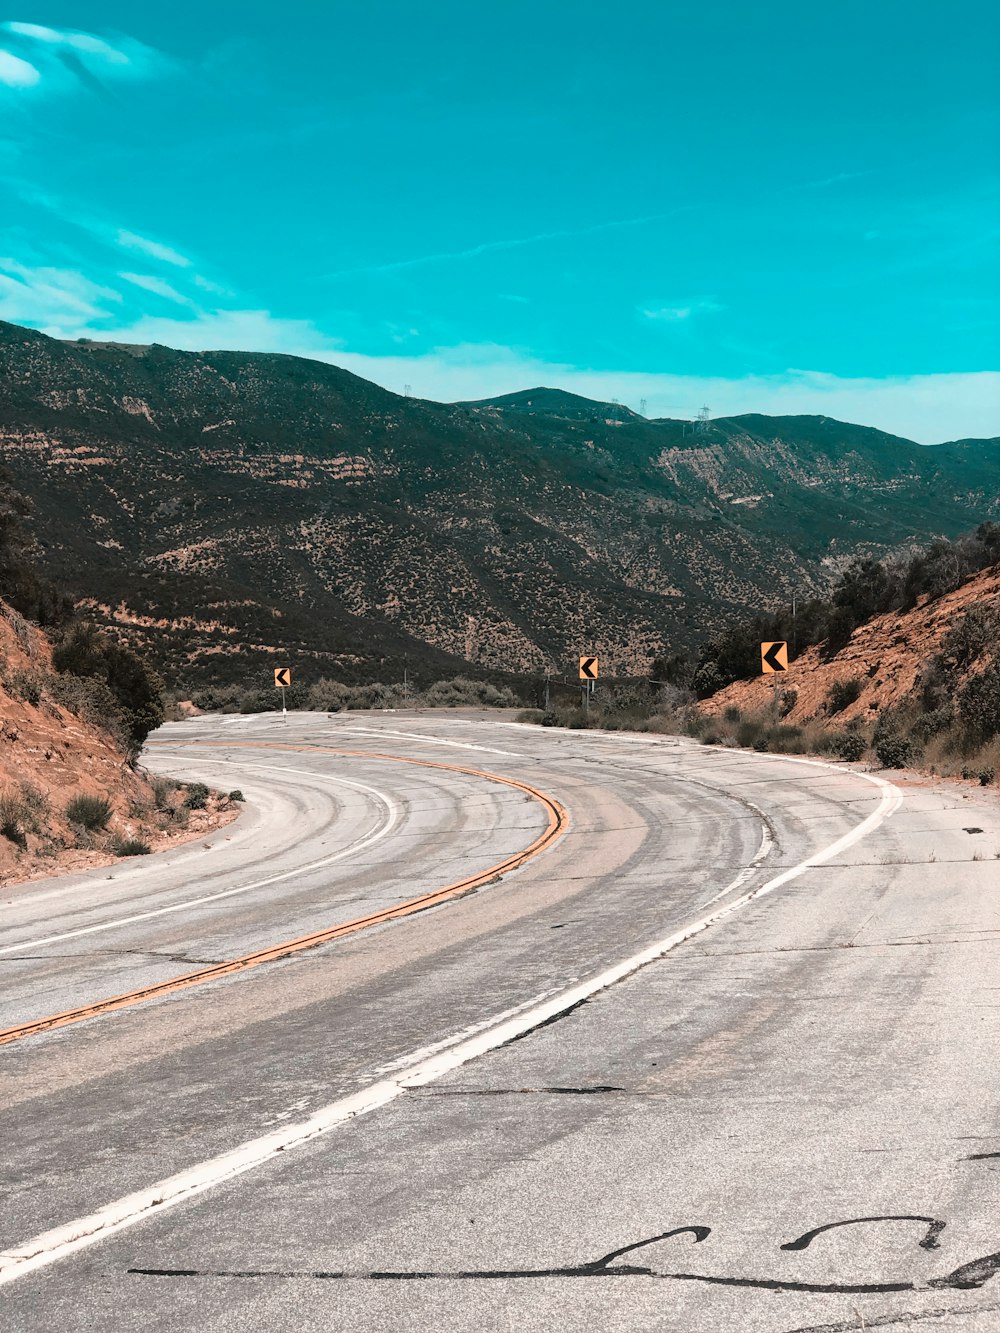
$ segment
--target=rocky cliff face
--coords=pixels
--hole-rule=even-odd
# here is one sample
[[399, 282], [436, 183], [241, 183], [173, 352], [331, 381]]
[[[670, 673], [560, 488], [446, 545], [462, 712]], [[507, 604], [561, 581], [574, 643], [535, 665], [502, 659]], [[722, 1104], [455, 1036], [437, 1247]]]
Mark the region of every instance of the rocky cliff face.
[[688, 422], [646, 421], [622, 408], [540, 390], [473, 405], [445, 405], [400, 398], [331, 365], [283, 356], [66, 343], [0, 323], [0, 458], [35, 505], [35, 529], [51, 573], [88, 600], [97, 619], [124, 626], [170, 681], [267, 680], [274, 661], [294, 661], [307, 676], [398, 676], [404, 652], [425, 677], [453, 672], [464, 663], [515, 672], [569, 669], [579, 651], [599, 651], [606, 672], [641, 673], [654, 653], [690, 646], [718, 620], [816, 589], [857, 550], [878, 554], [960, 531], [999, 513], [1000, 441], [971, 441], [928, 449], [875, 431], [818, 418], [736, 417], [697, 430]]

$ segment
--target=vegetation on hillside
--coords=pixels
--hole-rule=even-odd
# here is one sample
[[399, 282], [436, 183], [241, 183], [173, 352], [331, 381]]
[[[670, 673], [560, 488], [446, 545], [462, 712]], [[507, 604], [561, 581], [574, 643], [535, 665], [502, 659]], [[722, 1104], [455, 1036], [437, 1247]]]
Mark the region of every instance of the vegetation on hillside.
[[1000, 524], [988, 522], [951, 542], [941, 538], [908, 559], [875, 560], [867, 557], [852, 560], [827, 597], [813, 597], [794, 606], [787, 605], [774, 612], [730, 624], [705, 642], [690, 679], [691, 688], [699, 699], [707, 697], [735, 681], [760, 674], [760, 642], [787, 640], [791, 661], [812, 645], [823, 644], [826, 656], [831, 657], [846, 645], [855, 629], [881, 613], [911, 609], [922, 596], [935, 598], [960, 586], [971, 574], [1000, 562]]
[[820, 645], [825, 657], [834, 657], [859, 626], [888, 611], [906, 612], [925, 600], [935, 601], [981, 571], [1000, 566], [1000, 524], [982, 524], [972, 533], [951, 542], [939, 540], [906, 561], [886, 562], [858, 559], [849, 566], [828, 599], [814, 599], [792, 617], [790, 608], [728, 627], [707, 644], [693, 669], [679, 656], [654, 662], [649, 683], [604, 684], [587, 710], [571, 695], [547, 711], [527, 710], [521, 718], [544, 725], [684, 733], [703, 741], [775, 753], [821, 753], [852, 761], [868, 758], [886, 768], [918, 767], [992, 784], [1000, 767], [1000, 603], [974, 601], [944, 634], [909, 695], [865, 718], [853, 716], [845, 723], [838, 717], [860, 698], [864, 681], [858, 676], [833, 681], [817, 714], [796, 726], [785, 720], [797, 702], [796, 688], [779, 681], [770, 706], [751, 713], [731, 705], [719, 717], [700, 710], [697, 702], [734, 681], [759, 676], [760, 642], [787, 638], [793, 657], [812, 644]]
[[1000, 441], [956, 442], [928, 448], [867, 428], [820, 417], [740, 416], [703, 423], [639, 418], [622, 407], [537, 388], [481, 404], [441, 404], [397, 396], [329, 364], [281, 355], [178, 351], [59, 340], [0, 322], [0, 452], [34, 505], [49, 574], [79, 595], [95, 623], [128, 640], [176, 690], [266, 681], [278, 652], [312, 680], [333, 676], [350, 686], [401, 676], [404, 659], [427, 680], [464, 674], [504, 685], [549, 663], [569, 667], [599, 632], [606, 664], [635, 673], [666, 646], [692, 653], [713, 626], [799, 590], [802, 598], [823, 592], [833, 573], [858, 551], [877, 556], [963, 531], [980, 518], [1000, 518], [996, 481]]

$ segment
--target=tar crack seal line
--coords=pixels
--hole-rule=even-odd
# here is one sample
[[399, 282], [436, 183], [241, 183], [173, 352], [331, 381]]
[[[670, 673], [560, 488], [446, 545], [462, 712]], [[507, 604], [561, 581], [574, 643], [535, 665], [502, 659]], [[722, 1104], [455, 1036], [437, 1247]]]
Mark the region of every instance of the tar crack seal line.
[[[680, 1235], [693, 1235], [695, 1244], [707, 1240], [712, 1229], [702, 1224], [674, 1228], [616, 1249], [590, 1262], [531, 1269], [373, 1270], [285, 1270], [251, 1269], [236, 1270], [131, 1266], [126, 1271], [131, 1275], [164, 1278], [286, 1279], [388, 1281], [545, 1279], [550, 1278], [616, 1278], [639, 1277], [768, 1290], [832, 1294], [883, 1294], [932, 1289], [968, 1290], [983, 1287], [1000, 1269], [1000, 1252], [986, 1255], [959, 1266], [943, 1276], [919, 1283], [911, 1279], [861, 1283], [821, 1283], [774, 1277], [745, 1277], [665, 1271], [646, 1265], [615, 1262], [645, 1248]], [[924, 1215], [899, 1214], [856, 1218], [824, 1224], [779, 1247], [783, 1251], [804, 1251], [817, 1237], [831, 1229], [873, 1223], [916, 1221], [929, 1224], [918, 1245], [930, 1251], [939, 1247], [939, 1237], [947, 1223]]]

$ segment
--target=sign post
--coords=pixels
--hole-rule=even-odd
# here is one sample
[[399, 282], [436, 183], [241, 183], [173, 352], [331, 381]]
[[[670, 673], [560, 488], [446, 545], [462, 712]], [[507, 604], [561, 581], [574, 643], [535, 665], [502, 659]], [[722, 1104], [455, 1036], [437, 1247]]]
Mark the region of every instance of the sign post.
[[281, 690], [282, 702], [282, 715], [283, 719], [287, 720], [287, 715], [285, 691], [291, 684], [291, 668], [288, 667], [274, 668], [274, 685]]
[[771, 674], [775, 676], [773, 683], [775, 722], [779, 720], [780, 712], [777, 674], [788, 670], [787, 641], [782, 641], [761, 642], [761, 670], [764, 675]]
[[589, 720], [589, 703], [599, 672], [598, 660], [596, 656], [589, 655], [579, 657], [579, 677], [583, 685], [583, 699], [586, 716]]

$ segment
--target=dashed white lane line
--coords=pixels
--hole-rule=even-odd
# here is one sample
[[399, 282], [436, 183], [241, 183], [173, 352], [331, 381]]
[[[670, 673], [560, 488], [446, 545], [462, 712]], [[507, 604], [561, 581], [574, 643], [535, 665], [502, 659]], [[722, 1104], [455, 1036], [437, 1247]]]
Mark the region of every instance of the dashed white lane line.
[[[465, 1064], [525, 1034], [620, 981], [749, 904], [782, 887], [815, 866], [832, 859], [870, 834], [901, 804], [902, 794], [891, 782], [859, 772], [853, 775], [879, 788], [879, 806], [848, 833], [777, 876], [595, 976], [550, 998], [536, 997], [539, 1002], [513, 1017], [498, 1015], [484, 1031], [469, 1027], [447, 1039], [446, 1047], [428, 1056], [425, 1050], [413, 1053], [399, 1073], [325, 1106], [312, 1115], [110, 1203], [91, 1214], [32, 1238], [0, 1254], [0, 1286], [53, 1263], [138, 1223], [145, 1221], [313, 1140], [354, 1119], [389, 1104], [407, 1090], [432, 1083]], [[732, 892], [737, 880], [721, 892]]]
[[[348, 856], [360, 853], [387, 836], [399, 822], [400, 808], [391, 797], [371, 786], [326, 774], [314, 774], [327, 781], [358, 790], [371, 797], [382, 807], [385, 813], [380, 825], [369, 834], [335, 853], [302, 866], [239, 886], [138, 913], [34, 940], [23, 940], [0, 949], [0, 956], [34, 949], [164, 916], [243, 894], [327, 867]], [[286, 766], [254, 765], [253, 772], [293, 773], [302, 776], [301, 769]], [[247, 771], [250, 766], [245, 763], [213, 759], [204, 763], [232, 766]]]

